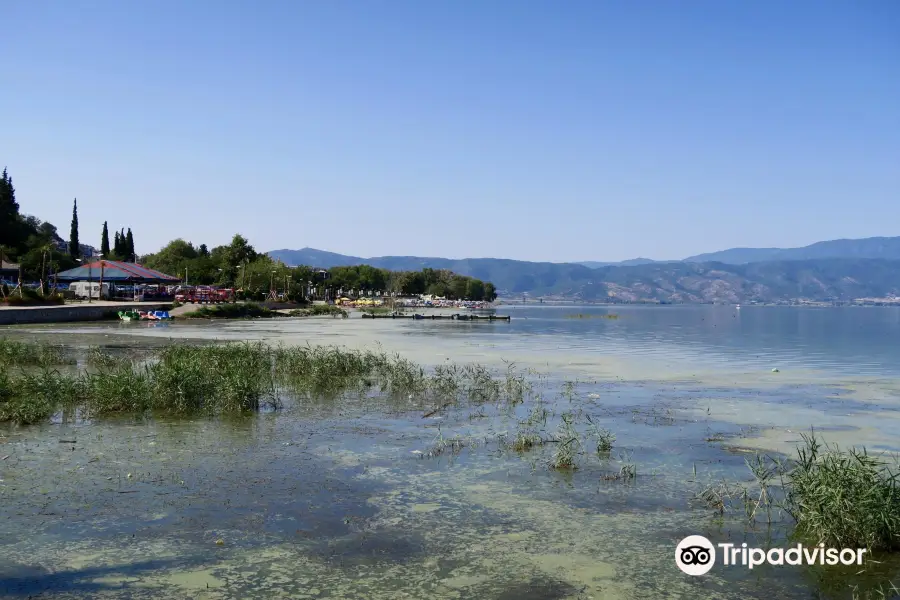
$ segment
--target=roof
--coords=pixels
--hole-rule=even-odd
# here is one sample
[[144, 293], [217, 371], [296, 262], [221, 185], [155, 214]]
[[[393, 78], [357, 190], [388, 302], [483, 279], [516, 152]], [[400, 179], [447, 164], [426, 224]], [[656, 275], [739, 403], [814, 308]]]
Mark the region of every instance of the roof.
[[16, 263], [12, 263], [5, 260], [0, 259], [0, 270], [18, 271], [20, 265]]
[[119, 261], [101, 260], [61, 272], [57, 276], [59, 280], [68, 281], [76, 281], [100, 278], [101, 270], [104, 281], [118, 282], [151, 283], [172, 283], [180, 281], [180, 279], [143, 266], [139, 264]]

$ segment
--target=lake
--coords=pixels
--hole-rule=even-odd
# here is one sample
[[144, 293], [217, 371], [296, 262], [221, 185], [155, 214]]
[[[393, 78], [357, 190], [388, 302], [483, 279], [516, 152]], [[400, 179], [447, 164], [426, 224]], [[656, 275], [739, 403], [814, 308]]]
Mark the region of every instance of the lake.
[[[119, 418], [85, 422], [60, 414], [48, 425], [0, 429], [0, 517], [7, 533], [0, 540], [0, 593], [13, 597], [187, 598], [426, 598], [483, 599], [654, 598], [848, 598], [892, 579], [900, 583], [900, 564], [888, 557], [861, 575], [839, 568], [797, 567], [717, 568], [701, 578], [684, 575], [674, 565], [675, 546], [688, 534], [764, 547], [788, 545], [790, 521], [784, 516], [747, 522], [738, 511], [717, 512], [697, 498], [717, 481], [749, 481], [745, 458], [758, 452], [790, 455], [812, 426], [828, 441], [899, 453], [900, 308], [507, 306], [497, 310], [512, 317], [510, 323], [312, 318], [220, 322], [126, 323], [115, 322], [6, 328], [0, 336], [53, 341], [80, 353], [95, 345], [119, 351], [173, 343], [260, 340], [273, 345], [332, 344], [353, 348], [380, 348], [428, 367], [480, 363], [497, 373], [525, 373], [534, 386], [523, 403], [462, 403], [431, 412], [385, 400], [286, 398], [285, 409], [237, 418]], [[552, 442], [525, 452], [512, 451], [508, 442], [528, 426], [551, 438], [570, 416], [585, 439], [575, 471], [549, 468], [556, 449]], [[592, 450], [589, 423], [614, 433], [613, 450], [601, 456]], [[549, 413], [544, 425], [529, 421], [539, 409]]]

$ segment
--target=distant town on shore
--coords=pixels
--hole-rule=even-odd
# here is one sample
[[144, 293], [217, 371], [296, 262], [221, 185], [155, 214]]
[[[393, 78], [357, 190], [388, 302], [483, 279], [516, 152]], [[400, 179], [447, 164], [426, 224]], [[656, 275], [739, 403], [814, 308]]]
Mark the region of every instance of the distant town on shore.
[[799, 248], [738, 248], [689, 257], [679, 261], [656, 261], [644, 258], [614, 263], [587, 261], [580, 263], [533, 262], [492, 258], [455, 259], [411, 256], [356, 257], [308, 248], [259, 252], [243, 236], [235, 235], [230, 244], [212, 248], [177, 238], [156, 252], [138, 256], [131, 227], [116, 229], [110, 242], [108, 222], [97, 224], [99, 247], [84, 242], [87, 230], [78, 223], [77, 200], [73, 201], [69, 239], [62, 238], [55, 225], [20, 211], [11, 175], [4, 169], [0, 183], [0, 279], [15, 286], [21, 277], [26, 282], [50, 281], [52, 275], [99, 258], [139, 263], [188, 283], [248, 286], [264, 296], [277, 278], [287, 294], [292, 282], [313, 282], [313, 273], [328, 272], [329, 284], [342, 289], [388, 291], [481, 301], [533, 302], [572, 301], [600, 303], [679, 304], [689, 303], [807, 305], [900, 305], [900, 236], [826, 241]]

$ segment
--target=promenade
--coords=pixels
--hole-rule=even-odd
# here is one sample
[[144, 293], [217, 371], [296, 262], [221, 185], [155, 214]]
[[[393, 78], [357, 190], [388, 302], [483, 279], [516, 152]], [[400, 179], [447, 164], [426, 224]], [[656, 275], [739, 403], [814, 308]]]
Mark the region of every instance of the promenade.
[[89, 303], [87, 301], [53, 306], [10, 306], [0, 305], [0, 326], [11, 325], [71, 322], [101, 320], [113, 317], [119, 310], [168, 310], [171, 306], [171, 302], [129, 302], [96, 300]]

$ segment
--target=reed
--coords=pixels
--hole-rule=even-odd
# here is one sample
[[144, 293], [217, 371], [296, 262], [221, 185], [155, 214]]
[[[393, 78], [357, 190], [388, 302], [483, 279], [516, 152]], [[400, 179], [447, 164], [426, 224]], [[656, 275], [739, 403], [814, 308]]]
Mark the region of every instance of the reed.
[[803, 437], [803, 445], [798, 448], [796, 461], [791, 464], [775, 463], [774, 470], [783, 477], [785, 493], [785, 509], [796, 521], [798, 531], [834, 547], [864, 547], [874, 550], [900, 550], [900, 472], [896, 461], [869, 455], [865, 449], [851, 449], [843, 451], [836, 446], [827, 446], [812, 433]]
[[[432, 401], [443, 407], [466, 401], [478, 405], [490, 402], [519, 404], [531, 388], [525, 376], [509, 367], [505, 373], [496, 373], [478, 364], [442, 365], [430, 371], [404, 358], [382, 352], [351, 350], [333, 346], [272, 347], [261, 343], [198, 345], [173, 343], [142, 356], [140, 361], [96, 348], [87, 351], [88, 371], [61, 373], [54, 371], [22, 372], [13, 376], [8, 369], [3, 383], [4, 405], [0, 413], [0, 420], [30, 423], [48, 417], [60, 406], [74, 406], [95, 417], [113, 413], [150, 411], [179, 414], [206, 413], [233, 413], [278, 407], [281, 392], [300, 397], [332, 398], [357, 392], [366, 397], [377, 395], [401, 398], [419, 405]], [[9, 366], [24, 366], [61, 360], [57, 349], [16, 342], [4, 346]], [[31, 398], [32, 389], [44, 390]]]
[[293, 317], [328, 316], [347, 318], [349, 315], [348, 311], [336, 305], [322, 304], [314, 304], [304, 308], [291, 310], [288, 314]]
[[770, 523], [773, 519], [773, 511], [781, 510], [794, 521], [796, 534], [831, 547], [864, 547], [871, 550], [900, 551], [900, 466], [895, 458], [871, 455], [864, 449], [851, 448], [846, 450], [825, 444], [813, 433], [803, 435], [803, 443], [798, 446], [795, 460], [785, 460], [759, 455], [746, 461], [754, 480], [748, 485], [724, 481], [707, 487], [699, 495], [700, 500], [721, 514], [739, 504], [750, 522], [757, 520], [763, 512]]
[[67, 355], [62, 347], [44, 343], [22, 342], [3, 337], [0, 341], [0, 366], [6, 367], [19, 366], [48, 366], [70, 364], [75, 362], [73, 358]]
[[234, 319], [282, 317], [286, 315], [251, 302], [237, 303], [210, 305], [205, 305], [201, 306], [196, 310], [181, 315], [180, 318]]
[[7, 371], [0, 371], [0, 422], [14, 422], [20, 424], [31, 424], [45, 420], [54, 414], [59, 406], [76, 404], [81, 396], [81, 386], [77, 378], [63, 375], [47, 366], [38, 370], [24, 371], [12, 374]]

